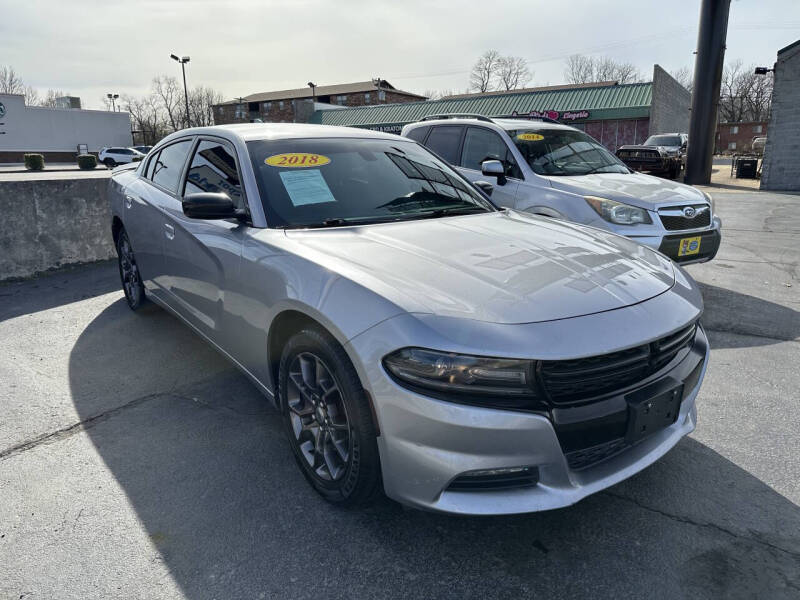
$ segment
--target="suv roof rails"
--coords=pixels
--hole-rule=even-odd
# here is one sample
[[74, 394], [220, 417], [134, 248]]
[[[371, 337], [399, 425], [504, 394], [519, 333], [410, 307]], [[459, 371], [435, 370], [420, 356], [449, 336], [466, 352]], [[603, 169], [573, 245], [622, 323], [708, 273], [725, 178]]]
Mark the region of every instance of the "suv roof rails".
[[505, 116], [494, 117], [497, 118], [509, 119], [528, 120], [535, 120], [549, 123], [558, 124], [563, 124], [558, 121], [547, 117], [532, 117], [528, 115], [503, 115]]
[[419, 121], [436, 120], [442, 119], [463, 118], [475, 118], [473, 119], [489, 122], [493, 120], [483, 115], [471, 113], [447, 113], [445, 114], [439, 114], [429, 115], [424, 117]]

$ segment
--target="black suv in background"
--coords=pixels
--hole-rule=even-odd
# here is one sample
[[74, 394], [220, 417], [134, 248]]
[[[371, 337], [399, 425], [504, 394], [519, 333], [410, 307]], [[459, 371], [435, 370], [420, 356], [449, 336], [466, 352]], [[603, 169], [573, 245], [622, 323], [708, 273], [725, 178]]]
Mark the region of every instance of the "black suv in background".
[[688, 134], [682, 133], [667, 133], [650, 136], [642, 145], [624, 145], [618, 149], [616, 155], [630, 168], [639, 171], [643, 171], [655, 174], [666, 175], [672, 179], [676, 179], [685, 165]]

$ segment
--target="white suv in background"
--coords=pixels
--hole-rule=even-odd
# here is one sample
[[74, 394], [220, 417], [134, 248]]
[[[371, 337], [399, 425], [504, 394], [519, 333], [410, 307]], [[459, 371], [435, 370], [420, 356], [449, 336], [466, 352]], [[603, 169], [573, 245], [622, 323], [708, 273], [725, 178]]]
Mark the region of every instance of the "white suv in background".
[[714, 213], [711, 196], [690, 186], [633, 171], [600, 143], [578, 129], [546, 119], [490, 118], [480, 115], [435, 115], [405, 126], [400, 134], [424, 145], [457, 168], [464, 176], [492, 195], [492, 201], [501, 206], [605, 229], [656, 249], [681, 264], [710, 261], [716, 255], [721, 239], [721, 221]]
[[98, 159], [110, 169], [118, 165], [141, 161], [146, 155], [132, 148], [118, 147], [103, 147], [98, 154]]

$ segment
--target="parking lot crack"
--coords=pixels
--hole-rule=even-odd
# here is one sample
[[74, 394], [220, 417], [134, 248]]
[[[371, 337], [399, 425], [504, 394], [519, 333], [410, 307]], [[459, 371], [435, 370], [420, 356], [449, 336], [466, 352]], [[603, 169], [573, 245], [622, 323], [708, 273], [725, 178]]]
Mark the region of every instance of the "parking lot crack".
[[82, 420], [66, 427], [40, 435], [0, 451], [0, 461], [25, 452], [41, 445], [59, 441], [92, 427], [122, 412], [140, 405], [151, 400], [164, 396], [164, 393], [156, 393], [134, 399], [126, 403]]
[[687, 517], [673, 514], [647, 505], [633, 498], [619, 494], [606, 490], [603, 494], [629, 503], [649, 512], [657, 514], [674, 521], [705, 529], [710, 529], [739, 540], [753, 543], [787, 555], [795, 560], [800, 561], [800, 553], [792, 550], [787, 549], [765, 540], [756, 532], [750, 531], [751, 535], [743, 535], [734, 531], [712, 522], [704, 522], [696, 521]]

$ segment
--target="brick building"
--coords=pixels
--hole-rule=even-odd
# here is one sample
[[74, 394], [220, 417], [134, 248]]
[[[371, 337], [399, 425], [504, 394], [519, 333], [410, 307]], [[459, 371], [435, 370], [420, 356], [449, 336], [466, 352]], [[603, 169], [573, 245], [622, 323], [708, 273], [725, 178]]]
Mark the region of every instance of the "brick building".
[[772, 99], [770, 121], [770, 132], [766, 143], [762, 168], [761, 189], [776, 190], [800, 190], [800, 130], [800, 39], [792, 44], [778, 51], [777, 58], [774, 68], [775, 79]]
[[258, 119], [264, 122], [307, 122], [315, 110], [322, 108], [351, 107], [421, 101], [427, 99], [423, 96], [397, 89], [384, 79], [375, 79], [370, 81], [333, 85], [315, 86], [313, 97], [311, 87], [253, 94], [214, 106], [214, 118], [216, 124], [248, 122]]
[[717, 154], [727, 153], [738, 154], [746, 153], [750, 151], [752, 147], [753, 138], [766, 136], [768, 121], [749, 121], [747, 122], [724, 122], [718, 124], [716, 133], [715, 152]]

